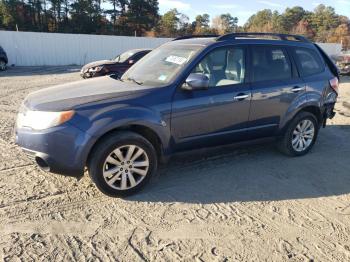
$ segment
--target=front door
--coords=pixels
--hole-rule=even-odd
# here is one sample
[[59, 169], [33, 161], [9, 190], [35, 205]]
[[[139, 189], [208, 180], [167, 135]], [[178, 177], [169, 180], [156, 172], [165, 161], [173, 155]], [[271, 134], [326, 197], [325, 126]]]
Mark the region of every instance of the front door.
[[203, 58], [200, 63], [195, 66], [191, 73], [196, 73], [205, 74], [209, 79], [209, 88], [205, 90], [188, 91], [178, 88], [173, 100], [171, 126], [173, 136], [177, 145], [181, 148], [187, 148], [205, 146], [226, 143], [239, 139], [244, 132], [241, 132], [248, 124], [251, 94], [249, 84], [245, 83], [245, 63], [246, 52], [245, 48], [237, 46], [231, 46], [218, 48], [212, 51]]

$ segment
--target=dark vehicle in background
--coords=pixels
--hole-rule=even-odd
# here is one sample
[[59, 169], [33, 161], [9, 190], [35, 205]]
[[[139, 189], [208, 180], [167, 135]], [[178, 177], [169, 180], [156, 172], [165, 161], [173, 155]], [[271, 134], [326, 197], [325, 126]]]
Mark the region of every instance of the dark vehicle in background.
[[6, 53], [2, 47], [0, 45], [0, 71], [6, 70], [6, 66], [8, 62], [7, 54]]
[[338, 63], [337, 65], [340, 71], [340, 74], [343, 75], [350, 75], [350, 62], [345, 62], [341, 63]]
[[140, 59], [151, 51], [150, 49], [133, 49], [135, 50], [130, 50], [119, 55], [115, 58], [111, 60], [106, 60], [96, 61], [88, 64], [84, 66], [81, 70], [81, 76], [84, 78], [89, 78], [107, 75], [112, 75], [116, 78], [120, 77], [127, 70]]
[[334, 117], [334, 106], [337, 100], [339, 75], [336, 66], [320, 47], [301, 36], [274, 34], [235, 33], [214, 37], [183, 37], [167, 43], [153, 51], [132, 67], [119, 79], [106, 77], [66, 84], [34, 92], [25, 99], [19, 111], [16, 128], [16, 142], [44, 171], [81, 177], [86, 166], [91, 179], [103, 193], [112, 196], [125, 196], [140, 190], [156, 172], [158, 164], [167, 160], [172, 154], [195, 149], [247, 141], [276, 139], [279, 150], [290, 156], [304, 156], [313, 147], [321, 127], [325, 127], [327, 119]]
[[350, 55], [345, 55], [338, 58], [336, 63], [339, 69], [341, 75], [350, 75]]

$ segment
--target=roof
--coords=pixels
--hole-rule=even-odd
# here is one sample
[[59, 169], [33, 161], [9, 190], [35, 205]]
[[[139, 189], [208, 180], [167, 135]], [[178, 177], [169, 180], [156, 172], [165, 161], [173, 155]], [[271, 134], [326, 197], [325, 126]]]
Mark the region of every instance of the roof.
[[208, 45], [216, 42], [216, 38], [215, 37], [205, 38], [200, 37], [196, 38], [191, 38], [179, 40], [173, 41], [169, 43], [176, 44], [183, 44], [185, 45], [187, 44]]
[[185, 36], [174, 39], [171, 43], [178, 44], [194, 44], [203, 45], [207, 46], [216, 43], [231, 42], [249, 44], [247, 43], [268, 44], [273, 44], [298, 45], [308, 45], [313, 43], [303, 36], [295, 35], [280, 34], [266, 33], [232, 33], [220, 36], [206, 35], [197, 36]]

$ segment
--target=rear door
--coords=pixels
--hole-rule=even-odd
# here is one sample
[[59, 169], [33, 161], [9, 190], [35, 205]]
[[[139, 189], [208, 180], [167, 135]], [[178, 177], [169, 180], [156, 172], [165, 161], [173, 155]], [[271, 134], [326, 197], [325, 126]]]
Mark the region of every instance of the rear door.
[[250, 50], [251, 54], [251, 86], [252, 92], [251, 107], [249, 119], [249, 126], [253, 132], [253, 136], [257, 138], [268, 136], [273, 136], [278, 129], [281, 120], [285, 115], [290, 106], [297, 98], [305, 93], [305, 85], [303, 81], [299, 76], [294, 62], [292, 58], [289, 54], [288, 47], [275, 45], [252, 45]]

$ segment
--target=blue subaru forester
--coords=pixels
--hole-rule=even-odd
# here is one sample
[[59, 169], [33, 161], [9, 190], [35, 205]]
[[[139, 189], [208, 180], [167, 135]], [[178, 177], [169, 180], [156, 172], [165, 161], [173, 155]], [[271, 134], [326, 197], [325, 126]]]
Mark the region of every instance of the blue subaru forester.
[[16, 142], [43, 170], [71, 176], [82, 176], [86, 166], [93, 181], [102, 192], [111, 196], [125, 196], [140, 190], [156, 172], [158, 163], [175, 153], [187, 150], [258, 139], [275, 138], [281, 151], [291, 156], [305, 155], [315, 143], [320, 127], [326, 125], [326, 120], [334, 116], [333, 110], [338, 94], [338, 70], [326, 54], [315, 44], [300, 36], [276, 34], [248, 33], [237, 33], [220, 36], [191, 36], [178, 38], [154, 50], [129, 69], [120, 79], [105, 77], [55, 86], [32, 93], [24, 101], [19, 111], [16, 127]]

